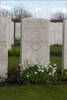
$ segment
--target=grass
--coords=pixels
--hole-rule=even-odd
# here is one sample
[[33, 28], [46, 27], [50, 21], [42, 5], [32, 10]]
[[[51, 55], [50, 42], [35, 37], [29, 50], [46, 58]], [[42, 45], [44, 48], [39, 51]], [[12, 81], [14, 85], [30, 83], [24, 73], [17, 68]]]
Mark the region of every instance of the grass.
[[0, 100], [67, 100], [67, 86], [66, 85], [64, 86], [17, 86], [9, 87], [11, 86], [5, 87], [1, 87], [0, 90]]
[[14, 47], [19, 46], [20, 46], [20, 40], [15, 40], [15, 42], [13, 43], [15, 43]]
[[62, 55], [62, 46], [60, 45], [54, 45], [50, 47], [50, 52], [53, 53], [61, 53]]
[[[54, 45], [50, 47], [50, 53], [53, 54], [54, 54], [54, 56], [50, 56], [50, 58], [51, 62], [56, 63], [58, 68], [58, 71], [61, 71], [62, 67], [62, 46], [60, 45]], [[60, 53], [60, 56], [57, 56], [59, 55]], [[58, 55], [56, 55], [57, 53]]]
[[12, 57], [14, 56], [10, 57], [9, 55], [8, 60], [8, 64], [9, 68], [18, 68], [18, 67], [20, 63], [20, 57]]
[[53, 57], [50, 57], [51, 62], [56, 63], [59, 71], [61, 71], [62, 65], [62, 58], [61, 57], [57, 57], [51, 56]]
[[[20, 56], [16, 57], [18, 56], [15, 56], [16, 55], [14, 54], [14, 56], [11, 56], [9, 54], [8, 59], [8, 67], [9, 69], [14, 68], [18, 68], [20, 63]], [[18, 54], [19, 56], [20, 54], [20, 41], [16, 40], [15, 41], [15, 45], [13, 45], [12, 49], [13, 47], [12, 52], [13, 53], [16, 53], [18, 51], [19, 51]]]

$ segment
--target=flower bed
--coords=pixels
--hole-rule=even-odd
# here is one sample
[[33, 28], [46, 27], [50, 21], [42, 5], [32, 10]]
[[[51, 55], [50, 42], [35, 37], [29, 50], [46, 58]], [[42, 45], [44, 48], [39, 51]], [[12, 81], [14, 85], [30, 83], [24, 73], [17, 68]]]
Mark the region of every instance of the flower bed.
[[53, 81], [57, 79], [57, 68], [56, 64], [53, 64], [51, 63], [47, 65], [42, 64], [38, 61], [29, 60], [25, 60], [24, 62], [22, 71], [23, 71], [21, 75], [22, 77], [23, 82], [26, 84], [49, 84], [53, 82]]

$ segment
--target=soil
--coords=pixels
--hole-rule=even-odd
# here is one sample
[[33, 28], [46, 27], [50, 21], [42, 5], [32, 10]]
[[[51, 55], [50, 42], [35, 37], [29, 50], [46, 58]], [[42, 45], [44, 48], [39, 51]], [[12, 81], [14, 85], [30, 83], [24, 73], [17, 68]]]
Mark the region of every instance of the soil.
[[[26, 84], [20, 83], [13, 83], [1, 82], [0, 85], [0, 87], [9, 86], [24, 86]], [[53, 85], [67, 85], [67, 80], [61, 81], [63, 80], [58, 80], [60, 81], [56, 81], [51, 84]], [[38, 84], [31, 84], [34, 85], [40, 85]]]
[[67, 85], [67, 80], [61, 81], [63, 80], [60, 80], [53, 83], [55, 85]]

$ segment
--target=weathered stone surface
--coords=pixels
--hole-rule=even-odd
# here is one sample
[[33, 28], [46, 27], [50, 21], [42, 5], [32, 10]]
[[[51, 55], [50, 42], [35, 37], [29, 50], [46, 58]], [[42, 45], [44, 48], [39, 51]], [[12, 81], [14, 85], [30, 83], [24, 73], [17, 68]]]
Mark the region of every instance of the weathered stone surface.
[[0, 23], [0, 76], [6, 78], [7, 77], [8, 65], [8, 49], [7, 46], [8, 48], [8, 44], [7, 33], [8, 35], [7, 29], [8, 19], [4, 18], [0, 18], [1, 22]]
[[64, 69], [67, 69], [67, 20], [65, 20], [64, 23], [64, 34], [63, 32], [64, 36], [64, 41], [63, 44], [64, 42], [63, 47], [64, 47], [63, 50], [63, 65]]
[[63, 42], [62, 38], [63, 40], [63, 26], [62, 22], [58, 23], [60, 22], [56, 23], [50, 22], [49, 33], [49, 41], [50, 45], [53, 45], [58, 44], [62, 45], [62, 40]]
[[35, 59], [36, 60], [37, 59], [42, 63], [48, 64], [49, 62], [49, 34], [48, 36], [49, 30], [49, 21], [44, 19], [23, 19], [22, 22], [22, 36], [21, 49], [22, 47], [21, 52], [21, 65], [23, 65], [24, 60], [27, 59], [32, 58], [30, 59]]
[[14, 43], [14, 23], [10, 20], [12, 19], [8, 19], [7, 31], [8, 33], [8, 50], [11, 50], [11, 47]]
[[18, 40], [21, 38], [21, 23], [19, 22], [14, 25], [16, 25], [15, 28], [16, 29], [15, 32], [15, 39]]

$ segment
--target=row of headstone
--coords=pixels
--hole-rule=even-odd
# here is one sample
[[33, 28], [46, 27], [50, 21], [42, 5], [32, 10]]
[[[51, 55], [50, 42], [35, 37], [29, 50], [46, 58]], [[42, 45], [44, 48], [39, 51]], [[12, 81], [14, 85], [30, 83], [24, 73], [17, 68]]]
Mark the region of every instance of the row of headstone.
[[4, 18], [0, 18], [0, 76], [4, 77], [5, 79], [7, 77], [8, 65], [8, 50], [12, 50], [11, 49], [12, 44], [14, 44], [14, 35], [13, 37], [14, 34], [13, 29], [14, 31], [13, 27], [14, 28], [13, 24], [14, 25], [12, 21], [10, 20], [12, 19]]
[[[21, 27], [22, 29], [21, 34], [22, 32], [21, 36], [22, 40], [21, 38], [21, 70], [23, 66], [23, 64], [25, 59], [27, 59], [31, 58], [32, 60], [36, 59], [34, 60], [38, 60], [42, 63], [47, 64], [49, 63], [50, 55], [49, 36], [49, 21], [44, 19], [23, 19], [22, 22]], [[8, 19], [2, 18], [0, 20], [0, 76], [4, 77], [5, 78], [7, 77], [8, 65], [8, 30], [7, 32], [8, 28], [7, 29], [8, 25]], [[66, 53], [67, 47], [67, 40], [66, 36], [67, 30], [66, 25], [67, 27], [67, 21], [65, 21], [64, 34], [63, 41], [64, 47], [63, 51], [64, 49], [63, 55], [64, 53], [63, 59], [64, 57], [63, 61], [64, 63], [63, 62], [64, 66], [63, 64], [64, 69], [67, 69], [67, 51]], [[10, 32], [11, 34], [11, 31]]]
[[[62, 40], [63, 30], [63, 26], [62, 22], [58, 23], [60, 22], [54, 23], [55, 22], [50, 22], [49, 25], [49, 43], [50, 45], [54, 45], [57, 44], [62, 45]], [[21, 23], [19, 22], [15, 24], [15, 39], [18, 40], [21, 38]]]
[[[58, 44], [62, 45], [62, 41], [63, 31], [63, 25], [60, 21], [60, 23], [54, 23], [50, 22], [49, 25], [49, 44], [51, 45]], [[14, 22], [11, 21], [11, 19], [6, 20], [8, 21], [8, 25], [7, 29], [8, 33], [8, 50], [11, 50], [11, 47], [14, 43]], [[15, 26], [15, 39], [18, 40], [21, 38], [21, 23], [19, 22], [20, 23], [16, 23]]]

